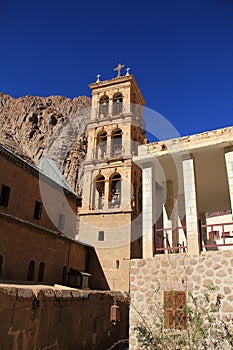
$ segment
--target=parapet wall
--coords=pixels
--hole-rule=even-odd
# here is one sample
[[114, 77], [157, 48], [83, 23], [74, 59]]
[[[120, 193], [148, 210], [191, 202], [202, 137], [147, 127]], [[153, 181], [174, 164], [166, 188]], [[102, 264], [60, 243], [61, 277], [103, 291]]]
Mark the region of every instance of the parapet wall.
[[[130, 285], [130, 294], [131, 298], [130, 315], [130, 350], [135, 350], [138, 348], [134, 328], [140, 321], [140, 315], [146, 318], [148, 324], [152, 323], [155, 310], [155, 304], [163, 301], [163, 291], [168, 290], [191, 291], [195, 296], [202, 295], [212, 283], [215, 288], [214, 295], [220, 294], [222, 299], [221, 312], [223, 318], [233, 319], [233, 250], [218, 252], [207, 252], [197, 256], [182, 254], [157, 255], [152, 258], [136, 260], [131, 260]], [[159, 293], [154, 292], [159, 288]]]
[[[0, 331], [0, 349], [39, 350], [39, 349], [64, 350], [86, 350], [95, 349], [100, 350], [107, 349], [120, 339], [128, 339], [128, 296], [124, 294], [116, 292], [83, 291], [73, 289], [61, 290], [47, 287], [39, 289], [33, 289], [33, 286], [27, 288], [5, 287], [1, 284], [0, 289], [0, 318], [1, 322]], [[120, 322], [115, 326], [110, 323], [110, 308], [113, 303], [115, 297], [120, 308]], [[118, 346], [113, 349], [120, 349]]]

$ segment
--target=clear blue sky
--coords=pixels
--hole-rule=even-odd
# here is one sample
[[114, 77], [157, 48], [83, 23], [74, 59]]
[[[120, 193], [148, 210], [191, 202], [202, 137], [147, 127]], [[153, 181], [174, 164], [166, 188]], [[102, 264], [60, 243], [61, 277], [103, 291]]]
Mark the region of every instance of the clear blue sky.
[[142, 1], [140, 5], [133, 1], [115, 1], [41, 0], [37, 1], [27, 0], [0, 0], [0, 31], [1, 35], [0, 52], [0, 91], [17, 97], [29, 94], [43, 96], [57, 94], [72, 98], [81, 95], [90, 95], [88, 84], [95, 81], [96, 74], [100, 73], [103, 80], [115, 77], [114, 67], [120, 62], [130, 67], [140, 87], [148, 106], [165, 116], [177, 129], [181, 135], [185, 135], [226, 126], [233, 125], [233, 0], [178, 0]]

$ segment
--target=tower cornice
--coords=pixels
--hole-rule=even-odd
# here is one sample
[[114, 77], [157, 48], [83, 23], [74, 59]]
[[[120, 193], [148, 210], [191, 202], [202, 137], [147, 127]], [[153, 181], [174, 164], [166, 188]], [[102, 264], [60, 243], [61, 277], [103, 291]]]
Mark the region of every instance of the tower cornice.
[[134, 88], [137, 92], [140, 99], [141, 104], [144, 105], [146, 104], [145, 100], [143, 97], [139, 87], [133, 75], [131, 73], [130, 75], [118, 77], [103, 81], [101, 81], [89, 84], [90, 89], [94, 92], [95, 90], [99, 89], [106, 88], [109, 86], [120, 85], [118, 84], [129, 82]]

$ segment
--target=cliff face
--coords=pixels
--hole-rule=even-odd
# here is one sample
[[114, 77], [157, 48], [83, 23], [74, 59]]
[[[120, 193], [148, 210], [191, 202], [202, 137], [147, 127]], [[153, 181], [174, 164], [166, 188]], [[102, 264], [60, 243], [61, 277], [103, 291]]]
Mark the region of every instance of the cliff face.
[[6, 94], [0, 93], [0, 142], [11, 149], [17, 154], [32, 162], [37, 165], [38, 162], [43, 155], [49, 157], [55, 161], [75, 191], [79, 193], [79, 187], [80, 173], [79, 171], [80, 165], [86, 153], [87, 143], [85, 134], [85, 130], [89, 117], [89, 108], [91, 103], [91, 99], [84, 96], [71, 99], [61, 96], [40, 97], [34, 96], [28, 96], [17, 98], [16, 99]]

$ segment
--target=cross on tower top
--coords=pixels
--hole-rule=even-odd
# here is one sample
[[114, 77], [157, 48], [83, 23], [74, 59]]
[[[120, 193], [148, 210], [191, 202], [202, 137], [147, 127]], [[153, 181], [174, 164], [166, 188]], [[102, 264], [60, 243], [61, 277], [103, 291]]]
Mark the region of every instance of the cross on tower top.
[[121, 73], [121, 69], [125, 66], [119, 63], [117, 67], [113, 69], [115, 70], [113, 71], [117, 71], [118, 73], [117, 77], [118, 77], [122, 76], [120, 75]]

